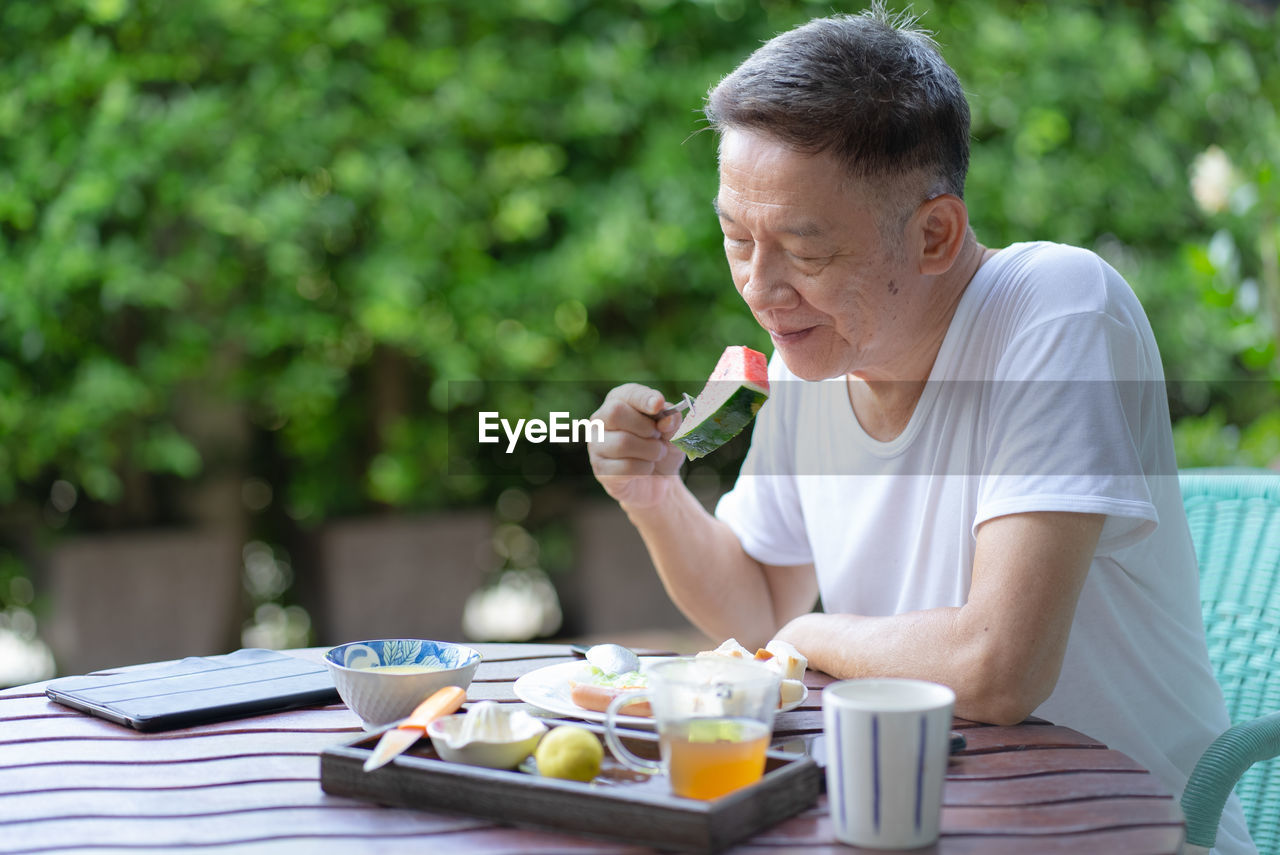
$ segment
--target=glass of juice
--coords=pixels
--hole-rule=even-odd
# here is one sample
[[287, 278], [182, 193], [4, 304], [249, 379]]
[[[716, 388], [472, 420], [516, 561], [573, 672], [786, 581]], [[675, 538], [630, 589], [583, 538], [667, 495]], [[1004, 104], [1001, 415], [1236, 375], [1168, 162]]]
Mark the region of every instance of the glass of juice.
[[[623, 764], [638, 771], [667, 774], [674, 795], [698, 799], [714, 799], [761, 779], [779, 697], [780, 675], [760, 664], [722, 657], [678, 658], [650, 665], [646, 670], [649, 688], [615, 698], [606, 714], [605, 738], [613, 754]], [[618, 709], [640, 698], [647, 698], [652, 708], [659, 739], [661, 763], [636, 756], [623, 746], [617, 734], [616, 717]]]

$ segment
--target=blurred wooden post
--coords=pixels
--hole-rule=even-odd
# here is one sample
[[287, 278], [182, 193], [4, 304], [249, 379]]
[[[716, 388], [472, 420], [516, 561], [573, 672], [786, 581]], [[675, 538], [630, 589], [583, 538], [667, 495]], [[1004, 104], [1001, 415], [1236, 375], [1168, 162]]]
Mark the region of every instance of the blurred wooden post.
[[322, 613], [318, 622], [327, 637], [317, 639], [318, 644], [335, 644], [371, 638], [403, 637], [463, 641], [462, 616], [466, 598], [484, 582], [494, 559], [491, 544], [492, 524], [487, 511], [407, 517], [403, 516], [339, 521], [326, 525], [319, 537], [318, 560], [321, 573]]
[[241, 538], [237, 529], [163, 531], [76, 537], [54, 547], [48, 558], [46, 582], [52, 610], [46, 625], [46, 638], [63, 674], [77, 674], [99, 669], [199, 655], [224, 653], [237, 647], [241, 620]]
[[612, 501], [588, 500], [581, 503], [574, 514], [573, 524], [576, 549], [575, 566], [568, 579], [558, 585], [566, 615], [571, 617], [571, 632], [588, 636], [659, 629], [688, 630], [691, 625], [670, 600], [658, 577], [641, 538], [622, 510]]

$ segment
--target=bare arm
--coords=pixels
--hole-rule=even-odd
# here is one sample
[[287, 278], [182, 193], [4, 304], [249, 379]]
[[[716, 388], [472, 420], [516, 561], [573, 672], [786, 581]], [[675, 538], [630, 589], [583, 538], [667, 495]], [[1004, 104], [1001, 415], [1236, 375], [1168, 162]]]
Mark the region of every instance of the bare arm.
[[746, 646], [763, 646], [783, 624], [813, 608], [817, 598], [817, 585], [812, 566], [778, 567], [762, 564], [746, 554], [732, 530], [705, 510], [676, 474], [685, 456], [667, 441], [679, 426], [679, 416], [670, 416], [655, 424], [652, 416], [664, 408], [661, 393], [633, 384], [612, 390], [594, 417], [605, 421], [605, 439], [588, 447], [594, 472], [608, 493], [618, 500], [642, 536], [670, 598], [697, 627], [712, 638], [736, 637]]
[[811, 666], [841, 678], [872, 676], [905, 676], [937, 681], [955, 688], [957, 716], [1004, 725], [1021, 721], [1051, 694], [1059, 676], [1076, 605], [1102, 529], [1103, 516], [1062, 513], [1026, 513], [994, 518], [979, 528], [969, 598], [963, 606], [911, 612], [889, 617], [866, 617], [844, 614], [809, 614], [796, 617], [778, 634], [808, 656]]
[[784, 623], [811, 610], [817, 599], [817, 583], [812, 565], [782, 566], [764, 565], [746, 554], [733, 530], [705, 510], [698, 500], [683, 485], [665, 505], [644, 509], [624, 508], [641, 534], [670, 598], [699, 629], [713, 639], [736, 638], [750, 649], [764, 646]]

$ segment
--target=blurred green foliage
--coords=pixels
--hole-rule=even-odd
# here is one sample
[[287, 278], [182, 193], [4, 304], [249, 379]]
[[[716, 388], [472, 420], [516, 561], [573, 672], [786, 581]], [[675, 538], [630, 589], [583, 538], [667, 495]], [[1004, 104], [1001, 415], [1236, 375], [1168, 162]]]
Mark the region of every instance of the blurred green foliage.
[[1275, 14], [1232, 0], [1183, 0], [1171, 3], [954, 3], [933, 24], [972, 98], [974, 147], [967, 197], [978, 236], [992, 246], [1035, 237], [1094, 247], [1126, 275], [1147, 310], [1161, 348], [1170, 387], [1180, 465], [1267, 464], [1280, 460], [1280, 371], [1276, 343], [1280, 320], [1280, 116], [1279, 21]]
[[[779, 0], [512, 0], [500, 3], [399, 0], [10, 0], [0, 7], [0, 506], [44, 506], [52, 483], [69, 483], [100, 506], [125, 506], [138, 484], [198, 481], [227, 450], [190, 423], [190, 402], [239, 414], [253, 439], [237, 466], [267, 482], [293, 519], [305, 523], [379, 506], [429, 507], [494, 498], [497, 486], [448, 471], [447, 412], [468, 405], [449, 390], [495, 382], [501, 410], [543, 415], [542, 392], [591, 381], [564, 404], [580, 417], [594, 410], [600, 383], [704, 377], [726, 343], [768, 346], [729, 283], [710, 202], [715, 190], [714, 144], [698, 113], [704, 91], [767, 37], [813, 16], [862, 6]], [[1276, 344], [1280, 68], [1277, 18], [1233, 0], [1110, 3], [941, 0], [915, 4], [973, 96], [975, 153], [967, 195], [976, 232], [986, 244], [1047, 238], [1096, 247], [1130, 278], [1150, 312], [1172, 380], [1187, 463], [1275, 456]], [[1214, 145], [1229, 159], [1225, 205], [1198, 207], [1190, 186], [1192, 163]]]

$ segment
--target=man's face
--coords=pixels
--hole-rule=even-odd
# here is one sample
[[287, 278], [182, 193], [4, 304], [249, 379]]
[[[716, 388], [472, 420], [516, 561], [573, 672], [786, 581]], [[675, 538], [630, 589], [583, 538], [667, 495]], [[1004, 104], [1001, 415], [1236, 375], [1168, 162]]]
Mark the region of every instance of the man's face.
[[927, 332], [927, 286], [910, 263], [911, 243], [887, 246], [876, 226], [874, 200], [868, 200], [830, 154], [802, 155], [766, 135], [729, 129], [721, 139], [719, 192], [715, 203], [725, 237], [724, 245], [734, 283], [756, 318], [768, 332], [791, 372], [810, 381], [855, 373], [867, 379], [916, 379], [894, 377], [894, 368]]

